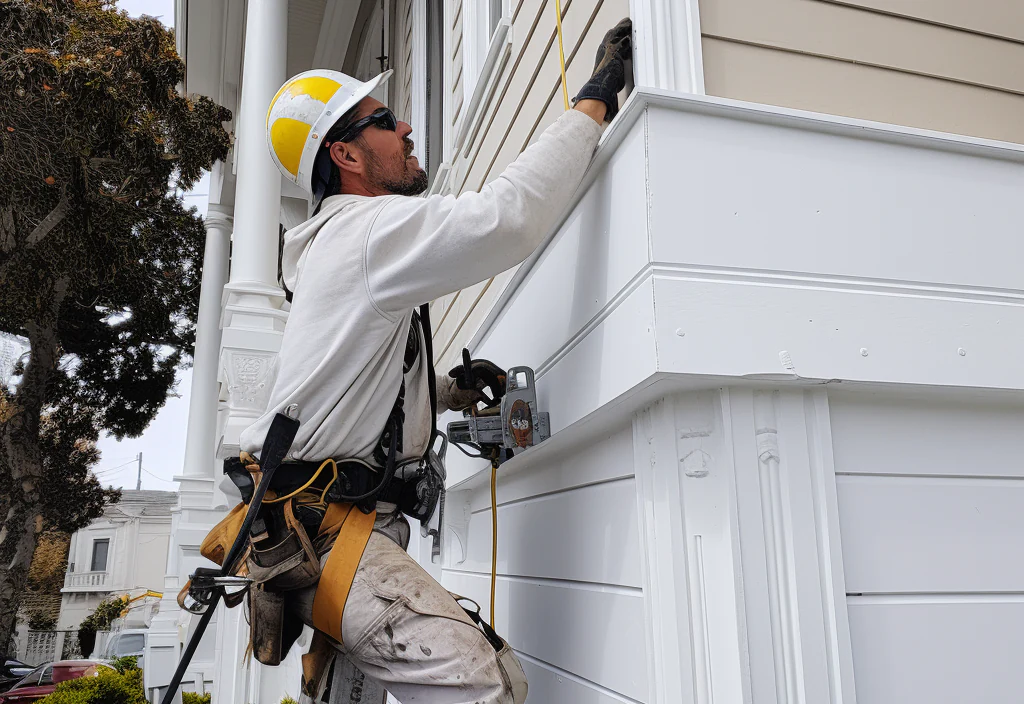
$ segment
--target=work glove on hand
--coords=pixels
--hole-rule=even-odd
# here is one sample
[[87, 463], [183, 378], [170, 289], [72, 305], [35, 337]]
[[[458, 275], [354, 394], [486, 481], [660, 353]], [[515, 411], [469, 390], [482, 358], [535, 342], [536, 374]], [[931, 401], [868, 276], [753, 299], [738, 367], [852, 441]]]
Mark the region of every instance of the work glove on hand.
[[581, 89], [574, 99], [573, 104], [583, 99], [598, 99], [607, 105], [606, 121], [610, 121], [618, 112], [618, 94], [625, 86], [625, 60], [631, 57], [631, 40], [632, 24], [630, 19], [626, 18], [618, 23], [615, 27], [606, 33], [598, 49], [594, 72], [591, 78]]
[[[471, 360], [470, 369], [474, 385], [470, 388], [466, 382], [465, 363], [450, 370], [448, 378], [438, 379], [438, 401], [451, 410], [464, 410], [478, 403], [483, 403], [487, 408], [498, 404], [506, 389], [506, 371], [486, 359]], [[485, 394], [485, 390], [490, 391], [490, 397]]]

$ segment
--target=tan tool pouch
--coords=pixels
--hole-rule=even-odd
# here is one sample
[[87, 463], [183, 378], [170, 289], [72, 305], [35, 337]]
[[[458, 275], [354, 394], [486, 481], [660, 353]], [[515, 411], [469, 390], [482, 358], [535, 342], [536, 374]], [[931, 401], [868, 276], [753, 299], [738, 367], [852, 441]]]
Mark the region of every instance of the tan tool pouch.
[[255, 585], [259, 585], [270, 591], [281, 592], [299, 589], [315, 584], [320, 576], [320, 565], [318, 556], [303, 526], [295, 517], [293, 505], [294, 499], [289, 499], [282, 507], [286, 525], [288, 529], [284, 536], [275, 542], [268, 540], [250, 542], [251, 552], [247, 562], [249, 575]]

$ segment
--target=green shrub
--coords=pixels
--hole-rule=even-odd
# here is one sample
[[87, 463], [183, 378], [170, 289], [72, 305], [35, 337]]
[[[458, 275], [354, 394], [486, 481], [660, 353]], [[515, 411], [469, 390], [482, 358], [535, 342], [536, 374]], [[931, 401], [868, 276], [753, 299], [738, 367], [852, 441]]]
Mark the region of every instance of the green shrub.
[[118, 672], [122, 674], [127, 674], [129, 671], [138, 669], [138, 656], [121, 656], [110, 661], [110, 666]]
[[281, 702], [281, 704], [299, 704], [295, 700], [290, 697], [286, 696]]
[[191, 692], [182, 692], [182, 700], [183, 704], [211, 704], [212, 700], [212, 695], [208, 693], [202, 695]]
[[142, 671], [137, 668], [127, 669], [124, 673], [101, 667], [98, 675], [82, 677], [58, 684], [53, 693], [40, 700], [38, 704], [147, 704], [143, 688]]

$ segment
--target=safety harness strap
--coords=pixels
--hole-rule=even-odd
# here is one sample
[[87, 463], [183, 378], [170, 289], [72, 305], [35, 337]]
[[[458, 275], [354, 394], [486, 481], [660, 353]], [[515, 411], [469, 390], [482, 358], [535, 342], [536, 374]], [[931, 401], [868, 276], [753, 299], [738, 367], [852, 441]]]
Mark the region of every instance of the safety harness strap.
[[[341, 645], [342, 641], [342, 616], [356, 571], [375, 523], [376, 512], [364, 513], [359, 510], [351, 510], [353, 505], [333, 503], [329, 505], [322, 525], [333, 526], [343, 520], [340, 530], [320, 575], [320, 582], [314, 597], [312, 618], [314, 627], [330, 636]], [[347, 512], [343, 519], [341, 515]]]

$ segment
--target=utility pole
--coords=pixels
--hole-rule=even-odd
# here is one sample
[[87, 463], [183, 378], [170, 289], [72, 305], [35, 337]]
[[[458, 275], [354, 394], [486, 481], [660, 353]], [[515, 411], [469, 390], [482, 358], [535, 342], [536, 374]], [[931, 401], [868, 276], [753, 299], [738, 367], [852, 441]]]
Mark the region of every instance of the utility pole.
[[142, 462], [142, 454], [143, 453], [139, 452], [137, 458], [138, 464], [137, 477], [137, 481], [136, 490], [141, 490], [141, 484]]

